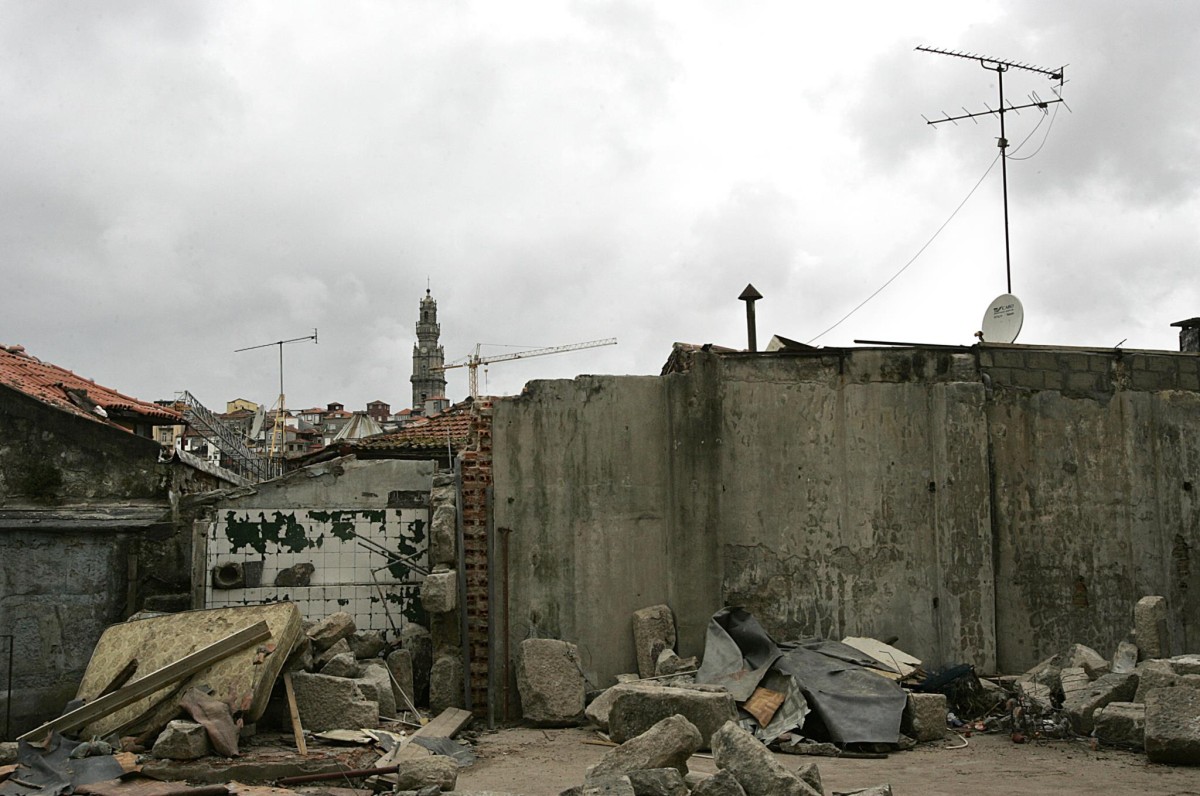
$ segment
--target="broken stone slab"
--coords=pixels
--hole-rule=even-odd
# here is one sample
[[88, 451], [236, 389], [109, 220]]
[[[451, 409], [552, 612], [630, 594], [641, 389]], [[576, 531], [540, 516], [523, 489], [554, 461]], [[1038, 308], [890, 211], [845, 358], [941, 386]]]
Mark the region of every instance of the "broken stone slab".
[[909, 692], [901, 720], [901, 732], [914, 738], [919, 742], [927, 742], [940, 740], [945, 736], [947, 709], [947, 697], [943, 694]]
[[297, 673], [292, 676], [298, 711], [304, 728], [314, 732], [335, 729], [350, 729], [373, 728], [379, 724], [379, 704], [366, 700], [355, 680], [318, 674]]
[[444, 791], [453, 791], [457, 781], [458, 765], [452, 758], [440, 755], [430, 755], [428, 756], [397, 760], [398, 769], [394, 775], [396, 779], [395, 791], [409, 790], [419, 791], [429, 786], [435, 786]]
[[1136, 668], [1139, 654], [1138, 646], [1128, 641], [1123, 641], [1118, 644], [1111, 663], [1111, 671], [1117, 673], [1126, 673], [1134, 671]]
[[637, 796], [629, 776], [615, 776], [584, 784], [580, 791], [581, 796]]
[[1019, 698], [1027, 709], [1039, 715], [1049, 714], [1053, 707], [1052, 694], [1049, 686], [1036, 682], [1017, 682], [1016, 689]]
[[314, 666], [318, 671], [323, 669], [335, 656], [347, 654], [353, 656], [353, 653], [346, 639], [339, 639], [339, 640], [316, 656], [314, 662]]
[[1091, 681], [1083, 667], [1068, 667], [1062, 669], [1059, 680], [1064, 704], [1074, 699], [1077, 694], [1085, 693], [1090, 687]]
[[1088, 688], [1074, 692], [1071, 696], [1064, 699], [1063, 707], [1075, 730], [1082, 734], [1090, 734], [1094, 726], [1094, 714], [1096, 710], [1113, 702], [1127, 702], [1133, 699], [1138, 686], [1138, 676], [1134, 673], [1108, 673], [1091, 683]]
[[1086, 673], [1090, 670], [1097, 672], [1096, 676], [1107, 670], [1108, 663], [1096, 650], [1081, 644], [1073, 644], [1065, 650], [1044, 660], [1018, 678], [1017, 682], [1036, 682], [1050, 687], [1052, 692], [1062, 691], [1061, 676], [1063, 669], [1081, 669]]
[[1145, 715], [1145, 704], [1130, 702], [1113, 702], [1096, 710], [1093, 717], [1094, 735], [1104, 743], [1134, 745], [1141, 748], [1144, 743]]
[[765, 746], [735, 722], [730, 720], [712, 736], [712, 749], [717, 768], [730, 771], [748, 796], [820, 796], [819, 792], [777, 762]]
[[688, 796], [689, 789], [679, 771], [673, 768], [656, 768], [633, 771], [628, 774], [628, 778], [632, 786], [635, 796]]
[[203, 726], [195, 722], [180, 720], [174, 720], [169, 722], [158, 738], [151, 750], [151, 754], [158, 758], [176, 760], [191, 760], [203, 757], [210, 753], [211, 749], [207, 733]]
[[585, 717], [603, 731], [607, 733], [609, 729], [609, 719], [612, 707], [618, 696], [629, 691], [655, 686], [653, 681], [643, 681], [636, 677], [631, 681], [619, 681], [620, 675], [618, 675], [618, 684], [605, 689], [590, 702], [585, 709]]
[[1200, 765], [1200, 689], [1192, 687], [1180, 687], [1151, 689], [1146, 695], [1144, 737], [1146, 753], [1151, 761], [1156, 762], [1191, 765]]
[[565, 641], [550, 639], [527, 639], [521, 643], [516, 675], [524, 720], [543, 726], [568, 726], [580, 724], [583, 719], [586, 683], [576, 645]]
[[387, 642], [379, 631], [368, 631], [360, 634], [356, 633], [352, 634], [346, 639], [356, 659], [360, 660], [375, 659], [387, 648]]
[[808, 741], [802, 738], [795, 738], [787, 741], [781, 741], [778, 745], [778, 751], [789, 754], [828, 757], [840, 757], [841, 749], [834, 744]]
[[683, 776], [687, 774], [687, 760], [700, 747], [701, 737], [697, 728], [683, 716], [672, 716], [662, 720], [640, 735], [612, 749], [604, 755], [599, 762], [589, 768], [587, 774], [589, 780], [627, 774], [636, 770], [668, 767], [677, 769]]
[[1168, 662], [1177, 675], [1200, 675], [1200, 655], [1196, 654], [1188, 654], [1171, 657]]
[[642, 678], [654, 676], [659, 654], [665, 649], [674, 649], [676, 641], [676, 632], [673, 614], [668, 605], [655, 605], [635, 611], [633, 615], [633, 631], [638, 671]]
[[1162, 596], [1145, 596], [1138, 601], [1134, 609], [1134, 631], [1136, 642], [1143, 660], [1169, 657], [1169, 644], [1167, 636], [1167, 605], [1166, 598]]
[[447, 613], [455, 610], [457, 606], [457, 573], [440, 567], [426, 576], [420, 588], [420, 596], [422, 605], [427, 612], [435, 614]]
[[1145, 702], [1145, 696], [1151, 689], [1183, 686], [1200, 687], [1200, 675], [1186, 674], [1179, 674], [1169, 660], [1155, 659], [1140, 662], [1135, 671], [1139, 678], [1139, 685], [1132, 701], [1137, 702]]
[[659, 678], [682, 673], [692, 673], [698, 670], [699, 662], [695, 656], [690, 656], [682, 659], [673, 649], [666, 648], [660, 653], [655, 665], [655, 676]]
[[640, 734], [668, 716], [680, 715], [688, 719], [701, 734], [701, 748], [708, 748], [712, 737], [726, 722], [738, 720], [737, 706], [732, 695], [725, 691], [713, 691], [663, 686], [642, 686], [619, 694], [613, 703], [609, 715], [609, 734], [613, 741], [621, 743]]
[[428, 554], [430, 565], [436, 565], [455, 566], [457, 559], [457, 548], [456, 544], [457, 530], [457, 513], [453, 504], [443, 504], [437, 506], [433, 511], [429, 528]]
[[321, 668], [320, 672], [328, 676], [351, 678], [357, 678], [362, 676], [362, 668], [352, 652], [344, 652], [334, 656]]
[[694, 786], [691, 792], [692, 796], [745, 796], [745, 791], [732, 773], [727, 770], [719, 770], [716, 774], [706, 778]]
[[431, 710], [436, 714], [448, 708], [462, 708], [464, 698], [463, 688], [464, 678], [461, 651], [451, 650], [446, 654], [441, 655], [432, 665], [429, 678], [429, 702]]
[[413, 657], [411, 651], [406, 649], [398, 649], [390, 652], [385, 661], [393, 681], [394, 703], [398, 710], [405, 710], [407, 706], [416, 704], [414, 685]]
[[361, 677], [354, 679], [367, 701], [377, 702], [379, 707], [379, 716], [387, 718], [394, 718], [397, 712], [393, 687], [385, 663], [377, 659], [367, 661], [361, 668]]
[[349, 613], [341, 611], [330, 615], [318, 621], [308, 632], [309, 637], [318, 651], [323, 652], [356, 631], [354, 619]]

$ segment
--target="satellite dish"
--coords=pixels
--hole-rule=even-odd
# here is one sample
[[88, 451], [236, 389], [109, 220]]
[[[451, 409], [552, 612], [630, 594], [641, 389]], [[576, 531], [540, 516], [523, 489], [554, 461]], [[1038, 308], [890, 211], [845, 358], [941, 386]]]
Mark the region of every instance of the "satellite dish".
[[1023, 307], [1019, 299], [1014, 295], [1006, 293], [999, 296], [990, 303], [985, 313], [982, 323], [982, 342], [997, 343], [1011, 343], [1015, 341], [1022, 328], [1024, 316]]

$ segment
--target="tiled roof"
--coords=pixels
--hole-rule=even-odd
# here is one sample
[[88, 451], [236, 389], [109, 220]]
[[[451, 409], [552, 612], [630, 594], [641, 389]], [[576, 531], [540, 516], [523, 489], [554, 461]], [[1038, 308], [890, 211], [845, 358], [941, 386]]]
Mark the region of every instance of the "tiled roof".
[[[25, 352], [23, 346], [0, 344], [0, 384], [51, 406], [95, 421], [122, 428], [116, 419], [133, 417], [146, 422], [180, 424], [184, 420], [178, 412], [155, 404], [136, 399], [95, 383], [68, 370], [41, 361]], [[104, 413], [96, 412], [97, 407]]]
[[442, 412], [427, 418], [415, 420], [397, 431], [360, 439], [355, 443], [355, 447], [364, 450], [391, 450], [429, 448], [445, 448], [448, 442], [456, 449], [470, 441], [472, 423], [471, 404], [467, 401], [453, 406]]

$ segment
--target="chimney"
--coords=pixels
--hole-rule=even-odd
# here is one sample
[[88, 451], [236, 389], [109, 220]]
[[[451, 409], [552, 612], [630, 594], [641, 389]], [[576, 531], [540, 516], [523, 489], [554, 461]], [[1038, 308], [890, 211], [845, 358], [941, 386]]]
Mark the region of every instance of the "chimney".
[[757, 353], [756, 323], [755, 314], [755, 302], [763, 297], [754, 287], [749, 283], [738, 298], [746, 302], [746, 306], [748, 337], [748, 351]]
[[1195, 317], [1190, 319], [1172, 323], [1171, 326], [1180, 328], [1180, 351], [1195, 353], [1200, 352], [1200, 317]]

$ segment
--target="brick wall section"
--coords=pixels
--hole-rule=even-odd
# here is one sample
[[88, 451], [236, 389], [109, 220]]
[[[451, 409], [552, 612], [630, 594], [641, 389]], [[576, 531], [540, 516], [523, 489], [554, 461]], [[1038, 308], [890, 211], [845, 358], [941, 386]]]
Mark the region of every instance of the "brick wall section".
[[469, 675], [471, 686], [473, 712], [478, 715], [486, 714], [487, 696], [489, 604], [488, 599], [488, 491], [492, 484], [492, 401], [483, 397], [475, 401], [472, 414], [471, 441], [461, 455], [462, 501], [461, 505], [465, 559], [466, 603], [470, 668]]
[[1142, 352], [1138, 351], [1073, 349], [1005, 348], [988, 346], [979, 348], [980, 369], [991, 378], [993, 387], [1032, 390], [1052, 390], [1076, 397], [1103, 397], [1119, 389], [1146, 392], [1165, 390], [1200, 390], [1200, 359], [1193, 353]]

